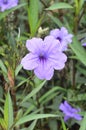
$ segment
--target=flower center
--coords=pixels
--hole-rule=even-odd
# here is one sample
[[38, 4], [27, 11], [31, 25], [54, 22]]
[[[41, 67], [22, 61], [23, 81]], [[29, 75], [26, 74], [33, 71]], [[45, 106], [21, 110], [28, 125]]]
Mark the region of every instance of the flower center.
[[41, 53], [39, 56], [40, 61], [44, 61], [48, 58], [43, 54]]
[[58, 39], [61, 43], [61, 38], [59, 37], [55, 38]]
[[8, 0], [3, 0], [3, 4], [7, 4], [8, 2]]

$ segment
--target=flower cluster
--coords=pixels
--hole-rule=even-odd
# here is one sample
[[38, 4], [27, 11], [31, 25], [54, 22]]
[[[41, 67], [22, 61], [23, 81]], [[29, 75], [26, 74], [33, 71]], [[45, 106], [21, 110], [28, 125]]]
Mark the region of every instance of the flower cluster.
[[0, 0], [0, 11], [2, 12], [9, 9], [18, 5], [18, 0]]
[[73, 118], [77, 120], [82, 120], [82, 117], [77, 113], [80, 112], [80, 109], [77, 109], [70, 106], [66, 100], [65, 102], [60, 104], [59, 108], [62, 112], [63, 110], [64, 115], [65, 113], [64, 120], [65, 121], [66, 121], [71, 118]]
[[[57, 34], [56, 30], [52, 30], [50, 33], [50, 35], [45, 37], [44, 40], [40, 38], [33, 38], [29, 40], [26, 41], [26, 46], [29, 52], [30, 50], [30, 53], [25, 56], [21, 61], [21, 63], [24, 69], [29, 70], [34, 70], [35, 75], [40, 79], [44, 79], [49, 80], [53, 77], [54, 72], [54, 68], [56, 70], [60, 70], [64, 68], [65, 64], [65, 63], [67, 60], [67, 56], [64, 54], [63, 49], [66, 45], [66, 49], [67, 49], [67, 45], [72, 42], [71, 37], [72, 39], [72, 35], [70, 34], [68, 34], [67, 30], [63, 27], [62, 26], [61, 30], [58, 30], [60, 34], [59, 37], [60, 38], [56, 38], [58, 37], [58, 32]], [[54, 37], [53, 33], [54, 35], [56, 32], [57, 37]], [[62, 32], [63, 30], [63, 33]], [[63, 34], [64, 33], [64, 36]], [[62, 35], [62, 38], [61, 36]]]

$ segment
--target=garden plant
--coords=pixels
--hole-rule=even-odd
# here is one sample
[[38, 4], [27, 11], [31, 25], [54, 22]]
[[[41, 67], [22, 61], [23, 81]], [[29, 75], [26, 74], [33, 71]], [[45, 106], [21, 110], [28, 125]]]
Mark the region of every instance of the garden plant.
[[0, 0], [0, 130], [86, 130], [86, 0]]

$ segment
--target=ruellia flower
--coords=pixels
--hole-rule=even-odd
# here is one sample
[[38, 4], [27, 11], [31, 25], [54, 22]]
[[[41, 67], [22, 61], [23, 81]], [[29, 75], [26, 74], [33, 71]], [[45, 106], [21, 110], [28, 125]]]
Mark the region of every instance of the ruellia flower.
[[82, 46], [86, 47], [86, 43], [83, 43]]
[[77, 109], [70, 106], [66, 100], [65, 102], [60, 104], [59, 108], [62, 112], [63, 110], [64, 115], [65, 113], [64, 117], [64, 121], [66, 121], [71, 118], [73, 118], [77, 120], [82, 120], [82, 117], [77, 113], [80, 112], [80, 109]]
[[[35, 75], [40, 79], [44, 79], [49, 80], [51, 79], [54, 73], [54, 69], [59, 70], [63, 69], [65, 65], [66, 60], [67, 62], [67, 57], [63, 52], [59, 51], [59, 42], [60, 41], [56, 41], [54, 37], [50, 36], [48, 36], [43, 40], [40, 38], [33, 38], [29, 40], [26, 41], [26, 45], [27, 49], [31, 52], [27, 54], [21, 61], [21, 63], [24, 69], [29, 70], [34, 70]], [[57, 47], [57, 42], [58, 42], [58, 46]]]
[[68, 31], [65, 27], [61, 27], [61, 29], [54, 29], [50, 31], [50, 35], [54, 37], [56, 39], [60, 41], [60, 50], [62, 51], [66, 51], [68, 46], [68, 43], [69, 45], [72, 41], [72, 39], [73, 35], [68, 33]]
[[2, 12], [11, 8], [17, 6], [18, 2], [18, 0], [0, 0], [0, 11]]

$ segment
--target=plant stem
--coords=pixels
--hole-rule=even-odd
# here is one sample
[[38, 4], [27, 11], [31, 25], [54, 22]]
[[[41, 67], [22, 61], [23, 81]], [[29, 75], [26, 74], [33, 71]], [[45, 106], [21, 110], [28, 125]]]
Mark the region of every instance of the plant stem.
[[[77, 11], [75, 14], [74, 25], [74, 30], [73, 30], [75, 35], [77, 35], [77, 33], [79, 24], [78, 20], [79, 22], [79, 11], [77, 15]], [[73, 71], [72, 75], [73, 73], [72, 82], [73, 89], [75, 89], [76, 83], [76, 79], [75, 74], [76, 76], [76, 70], [75, 65], [76, 61], [77, 60], [73, 59]]]

